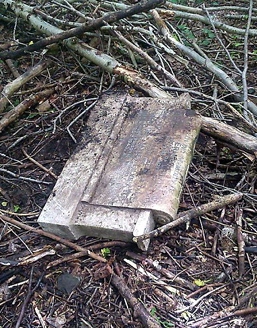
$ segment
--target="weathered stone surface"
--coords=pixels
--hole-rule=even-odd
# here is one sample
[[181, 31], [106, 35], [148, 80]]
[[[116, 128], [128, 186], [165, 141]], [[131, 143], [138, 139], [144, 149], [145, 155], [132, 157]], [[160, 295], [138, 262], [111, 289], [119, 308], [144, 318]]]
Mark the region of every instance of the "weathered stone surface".
[[[69, 160], [57, 182], [53, 192], [40, 215], [39, 222], [44, 229], [49, 230], [68, 238], [77, 238], [83, 235], [89, 235], [113, 239], [132, 240], [133, 235], [139, 235], [149, 231], [154, 228], [154, 220], [162, 224], [171, 221], [176, 215], [183, 183], [191, 160], [195, 142], [201, 126], [200, 118], [190, 109], [190, 97], [184, 96], [174, 99], [135, 98], [122, 94], [104, 96], [93, 109], [88, 120], [86, 138], [81, 144], [79, 148]], [[148, 244], [138, 245], [143, 249], [147, 248]]]

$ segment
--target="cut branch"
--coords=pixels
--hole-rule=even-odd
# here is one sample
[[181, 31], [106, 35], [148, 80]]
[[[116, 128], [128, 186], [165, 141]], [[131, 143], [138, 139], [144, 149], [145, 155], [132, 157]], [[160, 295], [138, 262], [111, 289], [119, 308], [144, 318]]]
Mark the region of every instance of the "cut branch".
[[108, 261], [107, 260], [91, 251], [87, 248], [82, 247], [66, 239], [64, 239], [51, 233], [33, 227], [16, 220], [0, 213], [0, 219], [11, 224], [19, 227], [27, 231], [30, 231], [45, 237], [49, 238], [69, 247], [79, 252], [85, 252], [85, 256], [86, 255], [99, 261], [102, 262], [106, 263]]
[[214, 119], [207, 117], [202, 117], [202, 131], [207, 134], [226, 143], [228, 145], [236, 147], [257, 157], [257, 138], [241, 131], [238, 129], [229, 125]]
[[[74, 38], [69, 38], [63, 41], [66, 46], [75, 51], [107, 72], [122, 76], [126, 83], [131, 84], [135, 87], [145, 92], [152, 97], [166, 98], [168, 97], [172, 98], [169, 94], [157, 87], [153, 83], [139, 75], [137, 71], [128, 68], [120, 64], [117, 60], [110, 56], [101, 52], [100, 51], [89, 46], [78, 38], [72, 37]], [[5, 0], [4, 4], [8, 5], [8, 4], [12, 5], [12, 9], [15, 10], [16, 15], [30, 21], [34, 28], [43, 33], [50, 35], [59, 35], [64, 31], [42, 20], [41, 18], [31, 14], [33, 8], [24, 4], [19, 3], [19, 6], [16, 6], [13, 0]], [[138, 8], [148, 8], [141, 5], [146, 4], [152, 4], [162, 3], [162, 1], [155, 1], [141, 1], [141, 4]], [[136, 11], [129, 10], [123, 11], [121, 13], [128, 12], [131, 14]]]

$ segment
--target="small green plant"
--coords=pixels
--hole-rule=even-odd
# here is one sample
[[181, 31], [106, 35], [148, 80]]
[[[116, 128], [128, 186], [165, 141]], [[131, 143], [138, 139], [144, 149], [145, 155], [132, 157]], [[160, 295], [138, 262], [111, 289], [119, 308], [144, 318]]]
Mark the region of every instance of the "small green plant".
[[105, 258], [109, 256], [110, 256], [111, 252], [109, 248], [102, 248], [101, 251], [102, 256]]
[[16, 213], [20, 211], [20, 206], [18, 205], [14, 205], [13, 207], [14, 209], [15, 214]]
[[183, 24], [179, 25], [178, 24], [178, 28], [184, 35], [188, 40], [194, 40], [195, 38], [195, 37], [193, 33], [188, 26], [187, 26]]

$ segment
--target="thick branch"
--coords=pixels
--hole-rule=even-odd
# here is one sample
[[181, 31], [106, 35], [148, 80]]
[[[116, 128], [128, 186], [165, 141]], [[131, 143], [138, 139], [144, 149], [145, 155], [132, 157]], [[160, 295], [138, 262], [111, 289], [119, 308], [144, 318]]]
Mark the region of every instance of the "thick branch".
[[[126, 83], [131, 84], [135, 87], [146, 92], [149, 96], [154, 97], [163, 98], [172, 97], [167, 93], [154, 85], [153, 83], [139, 75], [140, 74], [136, 71], [121, 65], [118, 61], [109, 55], [105, 54], [100, 51], [89, 46], [77, 38], [73, 37], [63, 41], [66, 46], [72, 49], [107, 72], [115, 74], [122, 76]], [[15, 11], [17, 15], [29, 20], [33, 27], [38, 30], [42, 33], [49, 35], [61, 35], [62, 30], [42, 20], [41, 18], [34, 15], [30, 15], [31, 9], [33, 8], [23, 4], [21, 8], [17, 8], [14, 6]], [[13, 3], [13, 0], [5, 0], [5, 2], [9, 2]]]
[[202, 131], [207, 134], [226, 143], [238, 148], [246, 152], [253, 154], [257, 158], [257, 138], [243, 132], [236, 128], [224, 123], [214, 119], [206, 117], [202, 117]]

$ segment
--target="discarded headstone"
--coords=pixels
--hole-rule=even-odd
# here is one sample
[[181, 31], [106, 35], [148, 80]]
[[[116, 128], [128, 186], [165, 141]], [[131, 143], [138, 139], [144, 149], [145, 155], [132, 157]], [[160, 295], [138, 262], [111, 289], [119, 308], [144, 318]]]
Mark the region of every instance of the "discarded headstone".
[[[76, 239], [85, 235], [128, 241], [132, 241], [133, 237], [146, 233], [154, 229], [155, 222], [162, 224], [169, 222], [175, 218], [183, 185], [192, 156], [196, 139], [201, 126], [201, 119], [190, 108], [190, 97], [186, 95], [174, 99], [136, 98], [122, 94], [104, 95], [91, 112], [88, 120], [86, 133], [78, 148], [68, 161], [60, 175], [53, 191], [41, 213], [38, 221], [42, 228], [69, 239]], [[147, 249], [149, 242], [147, 240], [138, 245], [143, 250]]]

